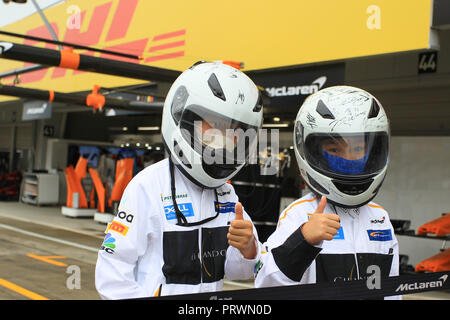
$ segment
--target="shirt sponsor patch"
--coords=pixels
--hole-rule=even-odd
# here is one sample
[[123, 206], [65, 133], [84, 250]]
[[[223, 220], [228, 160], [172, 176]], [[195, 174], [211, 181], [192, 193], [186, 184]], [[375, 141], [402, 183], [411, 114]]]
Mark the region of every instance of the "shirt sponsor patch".
[[129, 227], [126, 226], [119, 222], [115, 221], [112, 221], [108, 226], [105, 232], [106, 233], [108, 233], [110, 231], [114, 231], [123, 235], [124, 237], [127, 234]]
[[107, 233], [102, 244], [101, 249], [110, 254], [114, 254], [116, 246], [115, 243], [116, 239], [112, 237], [111, 233]]
[[335, 240], [343, 240], [345, 239], [344, 234], [343, 227], [341, 226], [338, 230], [337, 234], [332, 238]]
[[215, 202], [216, 209], [216, 213], [219, 206], [220, 210], [220, 213], [224, 213], [235, 212], [235, 207], [236, 203], [234, 202], [223, 202], [225, 203], [219, 202]]
[[[194, 216], [194, 212], [193, 210], [192, 203], [180, 203], [179, 202], [178, 207], [180, 211], [185, 217], [189, 217]], [[175, 210], [174, 205], [167, 205], [169, 206], [164, 206], [164, 210], [166, 217], [167, 220], [171, 220], [176, 219], [176, 214]]]
[[393, 239], [392, 237], [392, 233], [390, 229], [385, 229], [383, 230], [367, 230], [368, 236], [369, 236], [369, 240], [374, 241], [389, 241]]

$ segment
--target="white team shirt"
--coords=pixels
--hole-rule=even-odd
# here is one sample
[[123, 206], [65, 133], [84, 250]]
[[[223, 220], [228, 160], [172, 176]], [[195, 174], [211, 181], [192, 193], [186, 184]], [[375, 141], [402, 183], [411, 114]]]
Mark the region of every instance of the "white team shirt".
[[[231, 184], [225, 184], [217, 189], [220, 213], [217, 218], [198, 226], [178, 226], [171, 194], [169, 160], [165, 159], [146, 168], [136, 175], [126, 187], [119, 206], [118, 214], [107, 228], [104, 242], [98, 254], [95, 276], [96, 287], [102, 299], [120, 299], [217, 291], [222, 289], [224, 276], [230, 280], [245, 280], [253, 277], [254, 267], [259, 258], [259, 254], [253, 259], [245, 259], [238, 249], [228, 245], [227, 235], [230, 222], [235, 218], [234, 205], [239, 200]], [[216, 200], [214, 190], [201, 188], [190, 181], [175, 167], [176, 202], [189, 223], [203, 220], [216, 214], [215, 204]], [[244, 209], [244, 219], [251, 220]], [[256, 228], [254, 234], [258, 244]]]
[[[327, 282], [344, 281], [367, 278], [367, 268], [371, 265], [380, 266], [381, 276], [397, 276], [399, 272], [399, 262], [398, 243], [387, 212], [380, 206], [372, 202], [355, 209], [348, 209], [332, 206], [328, 202], [323, 212], [339, 214], [341, 227], [335, 237], [329, 241], [324, 241], [319, 245], [314, 247], [306, 243], [302, 236], [299, 228], [308, 221], [308, 216], [315, 212], [320, 200], [314, 194], [310, 193], [300, 199], [292, 203], [281, 213], [276, 230], [267, 240], [263, 247], [261, 258], [258, 264], [255, 282], [256, 287], [262, 287]], [[296, 253], [300, 253], [300, 257], [295, 261]]]

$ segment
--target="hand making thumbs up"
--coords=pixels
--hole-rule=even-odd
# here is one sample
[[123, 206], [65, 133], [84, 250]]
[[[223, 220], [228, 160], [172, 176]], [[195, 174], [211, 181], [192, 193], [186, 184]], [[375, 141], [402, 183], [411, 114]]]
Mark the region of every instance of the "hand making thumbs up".
[[255, 258], [257, 249], [253, 232], [253, 226], [252, 221], [244, 220], [243, 215], [243, 210], [242, 205], [239, 201], [235, 206], [235, 219], [231, 223], [227, 236], [229, 244], [234, 247], [240, 250], [241, 254], [247, 259], [251, 259]]
[[337, 233], [340, 226], [340, 217], [336, 214], [329, 214], [323, 212], [325, 208], [327, 201], [325, 196], [322, 197], [316, 210], [310, 217], [308, 221], [302, 227], [302, 233], [305, 239], [309, 244], [314, 245], [318, 245], [321, 241], [326, 240], [332, 240]]

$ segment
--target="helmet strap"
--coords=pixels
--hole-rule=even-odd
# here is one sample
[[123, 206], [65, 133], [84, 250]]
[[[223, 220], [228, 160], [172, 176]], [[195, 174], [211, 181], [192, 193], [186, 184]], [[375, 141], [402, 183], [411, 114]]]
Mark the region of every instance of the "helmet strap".
[[220, 207], [218, 201], [217, 189], [214, 189], [215, 197], [216, 201], [215, 202], [215, 206], [217, 211], [216, 215], [193, 223], [188, 223], [186, 218], [181, 211], [180, 211], [176, 201], [176, 189], [175, 184], [174, 165], [172, 161], [169, 156], [169, 165], [171, 181], [171, 192], [173, 204], [175, 211], [177, 219], [177, 225], [185, 227], [196, 226], [206, 223], [214, 219], [219, 216], [220, 211]]

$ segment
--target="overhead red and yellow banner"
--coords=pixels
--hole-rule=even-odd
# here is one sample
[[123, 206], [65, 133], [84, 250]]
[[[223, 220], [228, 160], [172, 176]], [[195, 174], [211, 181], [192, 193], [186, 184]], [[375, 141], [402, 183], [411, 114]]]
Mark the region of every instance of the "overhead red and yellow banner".
[[[294, 65], [429, 48], [432, 0], [351, 0], [337, 1], [333, 0], [311, 1], [243, 1], [231, 0], [224, 2], [195, 0], [191, 1], [177, 0], [168, 1], [150, 0], [71, 0], [49, 8], [44, 12], [59, 40], [128, 53], [144, 57], [139, 63], [182, 71], [198, 60], [226, 60], [241, 61], [245, 63], [245, 70], [252, 70]], [[20, 86], [67, 92], [90, 90], [95, 83], [107, 87], [137, 84], [143, 81], [58, 68], [49, 68], [20, 76]], [[42, 37], [52, 38], [40, 16], [35, 14], [5, 27], [1, 30]], [[40, 43], [33, 41], [0, 36], [0, 41], [8, 41], [56, 49], [55, 45]], [[0, 59], [0, 73], [23, 67], [28, 64]], [[95, 56], [126, 60], [122, 58], [95, 53]], [[11, 79], [2, 79], [2, 83], [12, 83]], [[0, 97], [0, 102], [11, 98]]]

